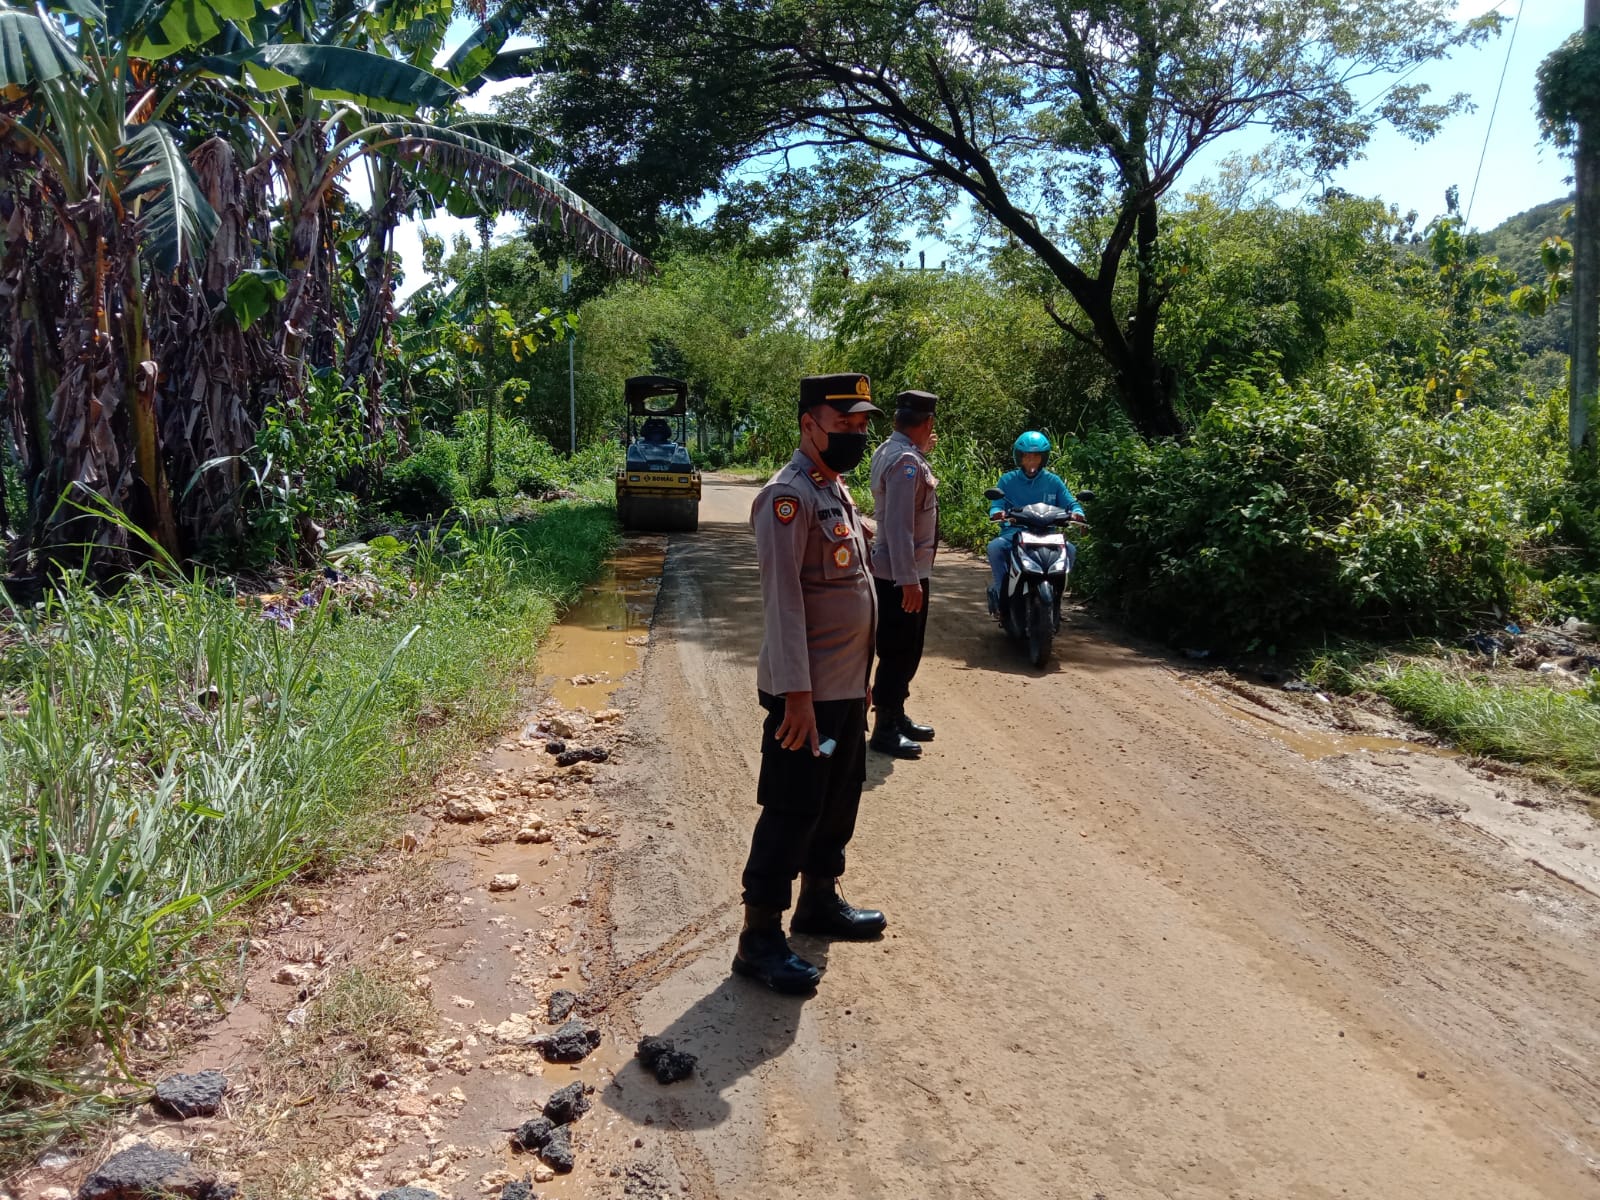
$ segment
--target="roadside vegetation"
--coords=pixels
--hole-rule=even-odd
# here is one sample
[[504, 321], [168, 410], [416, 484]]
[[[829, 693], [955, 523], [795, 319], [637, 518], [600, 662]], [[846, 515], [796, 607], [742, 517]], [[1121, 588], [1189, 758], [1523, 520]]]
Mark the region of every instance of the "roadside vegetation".
[[552, 502], [514, 524], [456, 523], [431, 528], [407, 543], [386, 535], [343, 549], [324, 571], [286, 576], [273, 594], [251, 594], [198, 573], [148, 570], [108, 594], [69, 574], [39, 607], [8, 620], [0, 679], [0, 848], [6, 913], [0, 947], [0, 1145], [16, 1149], [83, 1114], [81, 1104], [126, 1070], [127, 1037], [150, 1007], [178, 994], [200, 1011], [221, 1011], [234, 995], [227, 947], [254, 899], [285, 880], [325, 871], [381, 846], [394, 829], [404, 798], [452, 756], [510, 720], [540, 637], [598, 567], [615, 537], [608, 507]]
[[[1421, 0], [1393, 11], [1343, 0], [1301, 6], [1120, 0], [1086, 9], [1022, 6], [740, 3], [470, 6], [472, 33], [449, 48], [450, 2], [240, 8], [202, 0], [153, 5], [69, 2], [2, 11], [0, 203], [12, 231], [0, 256], [0, 514], [7, 550], [0, 591], [0, 1147], [22, 1147], [79, 1119], [128, 1074], [127, 1048], [154, 1001], [174, 995], [207, 1012], [229, 1001], [220, 963], [259, 895], [379, 847], [409, 787], [508, 716], [533, 643], [607, 552], [624, 379], [647, 372], [688, 381], [691, 451], [702, 468], [772, 469], [794, 448], [796, 377], [826, 369], [868, 372], [880, 402], [904, 387], [938, 392], [942, 536], [975, 550], [991, 535], [983, 499], [1023, 428], [1046, 430], [1068, 482], [1095, 492], [1075, 589], [1134, 630], [1177, 647], [1299, 665], [1352, 640], [1375, 649], [1326, 669], [1328, 684], [1374, 691], [1451, 739], [1594, 786], [1596, 687], [1579, 671], [1511, 684], [1491, 670], [1384, 649], [1572, 619], [1600, 624], [1600, 501], [1591, 454], [1569, 447], [1570, 221], [1565, 199], [1542, 197], [1494, 231], [1469, 229], [1452, 191], [1420, 216], [1330, 188], [1294, 209], [1261, 198], [1306, 193], [1385, 125], [1424, 139], [1460, 107], [1402, 86], [1375, 107], [1353, 93], [1495, 35], [1503, 14], [1456, 23], [1453, 0]], [[445, 213], [477, 219], [476, 236], [424, 237], [421, 277], [406, 280], [393, 246], [400, 221]], [[947, 261], [911, 261], [910, 232], [962, 229]], [[1252, 157], [1202, 153], [1244, 124], [1277, 136]], [[539, 79], [495, 98], [492, 120], [464, 103], [483, 82]], [[1220, 165], [1203, 181], [1180, 170], [1195, 155]], [[524, 220], [513, 238], [489, 236], [505, 213]], [[877, 62], [871, 89], [841, 82]], [[545, 53], [504, 49], [521, 32]]]
[[1411, 651], [1325, 657], [1315, 662], [1308, 673], [1315, 682], [1338, 691], [1378, 695], [1415, 723], [1440, 735], [1462, 750], [1525, 766], [1538, 775], [1600, 795], [1600, 675], [1593, 672], [1581, 677], [1490, 669], [1442, 646], [1416, 648]]

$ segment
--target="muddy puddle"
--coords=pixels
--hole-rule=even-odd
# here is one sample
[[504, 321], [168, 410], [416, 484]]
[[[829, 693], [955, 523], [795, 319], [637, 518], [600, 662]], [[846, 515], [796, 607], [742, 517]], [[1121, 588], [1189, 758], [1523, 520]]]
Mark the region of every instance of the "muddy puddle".
[[1397, 738], [1292, 725], [1214, 691], [1205, 694], [1215, 705], [1253, 729], [1278, 741], [1303, 758], [1315, 761], [1351, 754], [1414, 753], [1443, 758], [1459, 758], [1459, 752], [1448, 748]]
[[[539, 1196], [587, 1197], [616, 1177], [618, 1149], [607, 1135], [614, 1121], [596, 1101], [631, 1059], [633, 1045], [598, 1012], [588, 1018], [603, 1034], [602, 1046], [578, 1065], [545, 1062], [529, 1040], [554, 1028], [547, 1015], [548, 1000], [558, 989], [585, 996], [601, 981], [595, 954], [595, 864], [620, 831], [620, 820], [595, 795], [597, 763], [561, 768], [545, 750], [546, 729], [572, 746], [608, 748], [613, 754], [626, 740], [624, 713], [609, 707], [614, 693], [642, 663], [667, 548], [665, 536], [628, 537], [584, 595], [552, 630], [540, 653], [541, 703], [525, 716], [521, 734], [488, 748], [468, 770], [499, 800], [499, 812], [485, 821], [441, 826], [442, 876], [455, 898], [447, 919], [416, 937], [417, 970], [427, 972], [432, 1003], [440, 1020], [438, 1070], [407, 1085], [429, 1101], [418, 1122], [397, 1125], [359, 1173], [367, 1193], [379, 1186], [423, 1185], [442, 1194], [497, 1196], [503, 1183], [533, 1174]], [[509, 1132], [538, 1112], [551, 1091], [577, 1080], [594, 1087], [595, 1108], [572, 1127], [578, 1169], [550, 1179], [535, 1156], [512, 1151]], [[532, 825], [542, 830], [539, 841], [525, 840]], [[517, 881], [509, 891], [495, 888], [509, 876]]]
[[1459, 759], [1461, 754], [1453, 749], [1393, 736], [1329, 728], [1279, 712], [1265, 701], [1237, 693], [1227, 686], [1180, 677], [1184, 687], [1253, 731], [1275, 740], [1302, 758], [1314, 762], [1351, 755], [1416, 754], [1442, 759]]
[[585, 596], [567, 612], [552, 632], [540, 655], [541, 685], [565, 707], [603, 708], [627, 674], [639, 666], [663, 568], [668, 538], [636, 535], [625, 539], [598, 579], [587, 587]]

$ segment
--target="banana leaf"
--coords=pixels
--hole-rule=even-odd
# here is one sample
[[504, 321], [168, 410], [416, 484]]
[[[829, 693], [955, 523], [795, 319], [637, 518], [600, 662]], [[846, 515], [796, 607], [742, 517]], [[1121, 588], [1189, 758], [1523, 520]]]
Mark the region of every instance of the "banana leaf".
[[651, 263], [632, 248], [626, 235], [610, 219], [552, 175], [492, 143], [452, 127], [411, 122], [388, 122], [368, 128], [365, 137], [374, 148], [389, 147], [421, 176], [432, 201], [458, 216], [473, 216], [488, 212], [519, 212], [534, 221], [551, 221], [582, 251], [620, 271], [643, 273]]
[[55, 23], [34, 13], [8, 7], [0, 9], [0, 87], [21, 87], [67, 75], [81, 75], [87, 70]]
[[202, 257], [218, 225], [218, 216], [204, 196], [192, 166], [175, 141], [170, 129], [163, 122], [154, 121], [141, 125], [125, 145], [125, 162], [137, 172], [121, 192], [125, 203], [142, 202], [140, 213], [145, 231], [140, 245], [144, 255], [161, 273], [171, 273], [181, 261]]
[[315, 44], [266, 44], [210, 56], [199, 62], [201, 69], [229, 78], [245, 78], [262, 90], [274, 90], [301, 84], [321, 98], [347, 100], [390, 115], [412, 116], [419, 106], [444, 106], [461, 94], [449, 81], [405, 62], [349, 47]]

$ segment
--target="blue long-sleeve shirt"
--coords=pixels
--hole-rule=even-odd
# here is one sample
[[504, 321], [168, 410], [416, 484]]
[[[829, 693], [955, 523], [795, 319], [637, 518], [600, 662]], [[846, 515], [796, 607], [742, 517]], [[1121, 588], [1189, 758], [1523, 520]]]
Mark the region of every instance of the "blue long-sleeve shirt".
[[1050, 504], [1081, 515], [1084, 511], [1064, 481], [1052, 472], [1042, 470], [1030, 480], [1021, 469], [1015, 469], [1001, 476], [996, 486], [1005, 494], [1005, 500], [990, 501], [990, 514], [1002, 511], [1008, 501], [1012, 507], [1018, 508], [1037, 503]]

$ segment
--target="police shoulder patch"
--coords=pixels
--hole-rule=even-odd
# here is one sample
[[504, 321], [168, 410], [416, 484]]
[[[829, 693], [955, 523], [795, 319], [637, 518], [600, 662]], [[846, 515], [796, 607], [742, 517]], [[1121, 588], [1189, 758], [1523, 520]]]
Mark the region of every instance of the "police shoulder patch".
[[778, 522], [782, 525], [789, 525], [799, 513], [799, 504], [797, 498], [790, 496], [780, 495], [773, 498], [773, 513]]
[[917, 466], [911, 462], [907, 462], [903, 471], [904, 477], [908, 479], [913, 479], [917, 476], [918, 472]]

